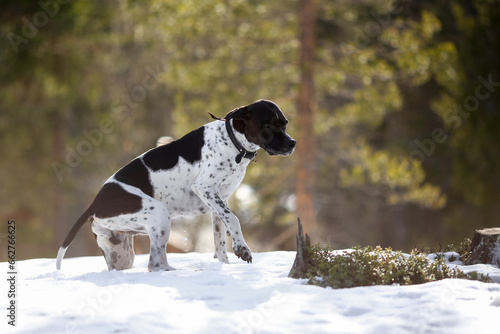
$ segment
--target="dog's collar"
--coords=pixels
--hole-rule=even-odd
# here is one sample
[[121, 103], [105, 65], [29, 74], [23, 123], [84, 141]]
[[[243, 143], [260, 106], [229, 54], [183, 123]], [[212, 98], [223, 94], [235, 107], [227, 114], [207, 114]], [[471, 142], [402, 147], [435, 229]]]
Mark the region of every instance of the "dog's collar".
[[248, 151], [244, 148], [242, 146], [238, 141], [235, 136], [232, 128], [230, 124], [230, 119], [228, 119], [220, 118], [216, 116], [209, 112], [208, 113], [213, 119], [223, 121], [225, 122], [226, 129], [231, 140], [233, 144], [239, 152], [235, 159], [237, 164], [241, 163], [242, 158], [246, 158], [250, 160], [253, 160], [257, 154], [256, 150], [252, 152]]
[[235, 159], [236, 163], [238, 164], [241, 162], [242, 158], [247, 158], [245, 159], [253, 160], [257, 154], [256, 151], [250, 152], [252, 151], [248, 151], [244, 148], [242, 146], [238, 141], [236, 138], [232, 128], [230, 124], [230, 120], [226, 120], [225, 123], [226, 129], [231, 140], [233, 144], [239, 152]]

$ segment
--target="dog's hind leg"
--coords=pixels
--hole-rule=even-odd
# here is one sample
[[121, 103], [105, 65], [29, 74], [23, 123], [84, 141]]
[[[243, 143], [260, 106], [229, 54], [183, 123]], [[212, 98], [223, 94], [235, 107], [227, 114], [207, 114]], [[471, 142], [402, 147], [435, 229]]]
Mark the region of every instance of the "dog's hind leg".
[[171, 222], [168, 209], [165, 203], [152, 199], [146, 199], [142, 206], [149, 208], [139, 220], [143, 220], [143, 226], [150, 239], [150, 254], [148, 266], [148, 271], [161, 271], [176, 270], [168, 264], [166, 250], [170, 234]]
[[168, 264], [166, 250], [169, 237], [170, 233], [170, 227], [171, 223], [169, 218], [167, 217], [165, 221], [157, 225], [149, 227], [147, 231], [150, 239], [150, 254], [148, 266], [148, 271], [176, 270]]

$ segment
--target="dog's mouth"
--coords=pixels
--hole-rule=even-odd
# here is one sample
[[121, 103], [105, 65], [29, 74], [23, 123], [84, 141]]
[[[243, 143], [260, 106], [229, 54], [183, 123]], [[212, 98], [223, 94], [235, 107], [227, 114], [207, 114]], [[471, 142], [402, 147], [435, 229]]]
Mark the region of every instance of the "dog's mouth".
[[273, 156], [283, 156], [283, 157], [291, 155], [294, 151], [294, 147], [290, 148], [292, 149], [284, 150], [277, 150], [270, 148], [264, 148], [264, 149], [268, 155]]

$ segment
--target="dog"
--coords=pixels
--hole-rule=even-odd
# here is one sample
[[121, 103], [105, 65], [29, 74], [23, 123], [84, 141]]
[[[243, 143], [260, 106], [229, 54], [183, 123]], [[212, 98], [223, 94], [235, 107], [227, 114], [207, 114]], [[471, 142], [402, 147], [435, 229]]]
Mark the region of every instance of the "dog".
[[196, 216], [211, 212], [215, 250], [214, 257], [223, 263], [229, 263], [225, 242], [226, 233], [232, 237], [234, 254], [248, 263], [252, 263], [252, 254], [243, 237], [239, 220], [228, 208], [228, 199], [241, 183], [248, 165], [255, 158], [257, 149], [262, 148], [270, 155], [289, 156], [294, 150], [296, 143], [286, 132], [287, 119], [275, 103], [268, 100], [259, 100], [248, 105], [239, 107], [231, 111], [222, 119], [209, 113], [215, 120], [191, 132], [179, 139], [147, 151], [120, 169], [106, 181], [87, 210], [81, 215], [69, 232], [58, 252], [56, 266], [59, 271], [66, 251], [80, 229], [87, 222], [91, 223], [91, 228], [102, 251], [109, 270], [123, 270], [131, 268], [135, 257], [133, 239], [135, 235], [147, 234], [150, 240], [149, 271], [174, 270], [167, 262], [166, 248], [170, 233], [171, 219], [181, 216]]

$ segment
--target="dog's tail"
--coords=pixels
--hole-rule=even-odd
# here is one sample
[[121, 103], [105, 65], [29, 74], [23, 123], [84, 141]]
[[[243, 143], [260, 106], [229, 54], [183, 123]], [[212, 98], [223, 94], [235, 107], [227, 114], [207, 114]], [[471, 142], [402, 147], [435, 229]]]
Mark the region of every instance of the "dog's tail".
[[80, 229], [85, 223], [89, 221], [91, 215], [89, 207], [79, 218], [70, 231], [63, 242], [63, 243], [58, 252], [57, 256], [56, 267], [59, 271], [61, 267], [61, 263], [67, 249], [74, 239], [76, 235]]

